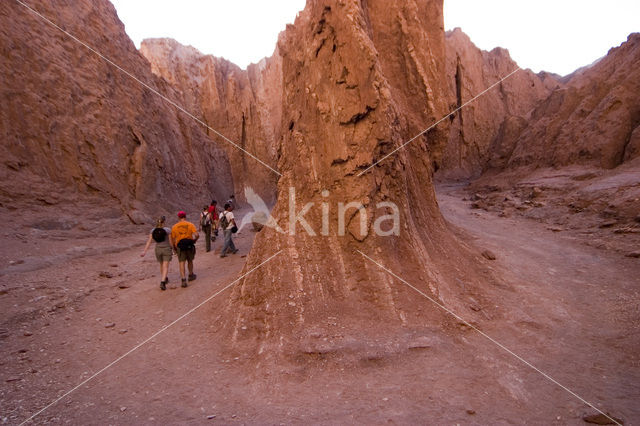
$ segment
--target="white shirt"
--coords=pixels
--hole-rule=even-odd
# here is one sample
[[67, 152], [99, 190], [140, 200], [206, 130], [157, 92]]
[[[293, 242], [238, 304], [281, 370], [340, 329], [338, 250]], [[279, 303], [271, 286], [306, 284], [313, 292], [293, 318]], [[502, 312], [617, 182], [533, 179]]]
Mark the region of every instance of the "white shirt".
[[225, 216], [227, 219], [229, 223], [226, 229], [228, 230], [232, 229], [234, 225], [232, 222], [232, 221], [234, 218], [234, 216], [232, 212], [230, 211], [224, 211], [221, 216]]

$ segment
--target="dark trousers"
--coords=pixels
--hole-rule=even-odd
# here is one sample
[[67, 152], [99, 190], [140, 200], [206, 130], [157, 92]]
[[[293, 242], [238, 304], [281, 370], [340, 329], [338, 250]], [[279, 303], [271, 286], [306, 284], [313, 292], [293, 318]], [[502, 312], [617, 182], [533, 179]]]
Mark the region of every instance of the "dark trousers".
[[206, 247], [206, 252], [209, 252], [211, 249], [211, 232], [212, 228], [211, 225], [206, 225], [202, 227], [205, 233], [206, 239], [205, 237]]

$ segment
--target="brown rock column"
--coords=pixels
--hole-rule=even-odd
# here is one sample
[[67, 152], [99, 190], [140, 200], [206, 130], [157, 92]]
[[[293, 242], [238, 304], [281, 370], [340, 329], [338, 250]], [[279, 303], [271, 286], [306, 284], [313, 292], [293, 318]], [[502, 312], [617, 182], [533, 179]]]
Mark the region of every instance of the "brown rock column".
[[[363, 257], [357, 249], [377, 259], [436, 298], [455, 305], [455, 291], [450, 284], [454, 275], [462, 277], [468, 257], [449, 233], [438, 209], [432, 184], [433, 166], [447, 137], [446, 125], [421, 137], [361, 177], [359, 173], [446, 113], [446, 88], [444, 80], [444, 38], [441, 1], [379, 2], [312, 1], [280, 38], [278, 47], [283, 59], [283, 136], [278, 166], [283, 174], [278, 183], [278, 198], [273, 214], [285, 233], [266, 227], [257, 237], [244, 271], [248, 271], [279, 250], [283, 253], [236, 284], [229, 306], [226, 327], [237, 351], [292, 355], [354, 348], [369, 338], [376, 339], [391, 330], [399, 339], [398, 326], [410, 330], [427, 326], [441, 326], [444, 318], [436, 308]], [[393, 209], [376, 207], [384, 201], [398, 206], [399, 224], [398, 236], [378, 236], [373, 232], [377, 221]], [[312, 235], [297, 222], [295, 234], [287, 233], [291, 191], [295, 190], [296, 214], [308, 203], [314, 203], [303, 216], [316, 236]], [[354, 208], [346, 212], [345, 235], [340, 235], [338, 203], [360, 202], [366, 211], [366, 236], [360, 232], [360, 213]], [[323, 234], [323, 209], [328, 209], [328, 227]], [[381, 227], [389, 231], [390, 219]]]

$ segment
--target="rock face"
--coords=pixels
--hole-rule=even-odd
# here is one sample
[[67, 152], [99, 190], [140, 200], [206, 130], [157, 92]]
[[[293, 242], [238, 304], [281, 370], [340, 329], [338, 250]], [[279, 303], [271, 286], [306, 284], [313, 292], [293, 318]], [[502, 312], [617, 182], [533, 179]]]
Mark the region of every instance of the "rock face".
[[[153, 72], [165, 79], [180, 92], [185, 106], [214, 129], [274, 169], [277, 167], [277, 148], [280, 142], [282, 125], [282, 80], [281, 57], [277, 51], [269, 58], [244, 70], [224, 59], [202, 54], [191, 46], [184, 46], [171, 39], [149, 39], [143, 41], [140, 52], [151, 62]], [[235, 146], [207, 129], [208, 134], [226, 151], [230, 160], [236, 195], [239, 201], [244, 200], [244, 187], [250, 187], [267, 203], [272, 205], [275, 200], [278, 175]]]
[[528, 126], [518, 135], [514, 150], [508, 162], [509, 167], [526, 165], [547, 166], [562, 166], [570, 164], [592, 165], [604, 168], [613, 168], [636, 157], [640, 154], [640, 57], [640, 34], [634, 33], [619, 47], [611, 49], [607, 55], [592, 66], [581, 69], [567, 78], [567, 85], [552, 92], [550, 96], [538, 105], [532, 113]]
[[[360, 254], [359, 250], [416, 284], [426, 293], [454, 307], [461, 299], [455, 278], [476, 282], [477, 276], [467, 276], [467, 271], [479, 269], [475, 259], [450, 234], [439, 212], [432, 184], [432, 173], [450, 134], [446, 124], [431, 131], [359, 177], [359, 173], [448, 112], [448, 87], [444, 77], [445, 44], [441, 0], [368, 2], [311, 1], [279, 38], [278, 51], [282, 58], [282, 115], [283, 131], [278, 166], [283, 175], [278, 182], [278, 200], [272, 213], [284, 232], [267, 225], [257, 236], [244, 271], [249, 271], [281, 249], [281, 253], [235, 285], [225, 325], [236, 349], [260, 352], [275, 348], [293, 356], [351, 350], [357, 344], [384, 336], [387, 329], [399, 339], [398, 326], [409, 334], [429, 323], [444, 324], [443, 316], [431, 306], [422, 310], [426, 301]], [[351, 207], [344, 216], [344, 233], [340, 228], [340, 203], [362, 204], [362, 210]], [[307, 222], [295, 222], [295, 233], [287, 224], [297, 215]], [[384, 217], [393, 213], [397, 205], [397, 222]], [[376, 337], [370, 336], [371, 324], [375, 324]], [[375, 232], [376, 227], [391, 235], [385, 236]], [[453, 268], [451, 258], [458, 259]]]
[[[116, 200], [128, 213], [195, 205], [234, 192], [240, 200], [248, 187], [274, 206], [271, 219], [256, 221], [258, 234], [245, 266], [246, 277], [234, 286], [224, 326], [235, 349], [301, 357], [317, 354], [355, 352], [374, 346], [406, 344], [425, 334], [425, 327], [454, 327], [447, 317], [375, 263], [369, 257], [456, 312], [472, 304], [485, 306], [482, 286], [491, 276], [483, 267], [495, 255], [474, 253], [451, 233], [439, 211], [431, 179], [437, 169], [446, 177], [474, 177], [489, 169], [580, 163], [612, 168], [624, 161], [631, 167], [640, 151], [638, 65], [640, 36], [635, 35], [601, 61], [565, 79], [522, 71], [422, 136], [415, 135], [517, 67], [504, 49], [482, 52], [458, 29], [444, 36], [441, 0], [397, 0], [381, 1], [309, 0], [304, 11], [280, 36], [274, 55], [245, 70], [167, 39], [144, 41], [141, 55], [126, 36], [111, 4], [105, 0], [91, 3], [70, 1], [58, 8], [42, 3], [41, 12], [189, 111], [211, 127], [267, 163], [267, 167], [186, 116], [112, 66], [35, 17], [17, 2], [0, 3], [0, 41], [3, 106], [0, 110], [1, 158], [0, 203], [13, 208], [35, 201], [61, 205], [94, 196], [103, 202]], [[524, 208], [543, 204], [539, 190]]]
[[[515, 144], [515, 137], [527, 125], [531, 111], [555, 89], [563, 86], [561, 82], [553, 76], [545, 73], [535, 74], [529, 70], [521, 70], [516, 73], [469, 104], [450, 117], [451, 123], [449, 141], [445, 150], [441, 169], [438, 174], [441, 178], [467, 178], [476, 177], [489, 168], [502, 168], [509, 159]], [[449, 109], [453, 111], [516, 69], [518, 65], [511, 59], [507, 49], [496, 48], [489, 52], [478, 49], [459, 27], [446, 33], [446, 69], [448, 93], [450, 101]]]
[[[451, 124], [449, 142], [445, 151], [439, 176], [443, 179], [476, 177], [488, 170], [503, 170], [526, 166], [543, 167], [550, 166], [557, 167], [575, 164], [612, 168], [637, 156], [640, 152], [640, 104], [637, 100], [640, 89], [640, 34], [632, 34], [625, 43], [591, 66], [582, 68], [569, 76], [562, 78], [546, 73], [534, 74], [528, 70], [520, 71], [450, 117]], [[459, 28], [446, 33], [447, 58], [447, 72], [451, 111], [470, 99], [517, 67], [506, 50], [497, 48], [489, 52], [479, 50]]]
[[[1, 155], [0, 170], [0, 204], [12, 208], [40, 203], [66, 205], [79, 199], [95, 197], [95, 201], [118, 205], [129, 214], [136, 210], [153, 214], [178, 208], [196, 208], [212, 196], [225, 197], [232, 188], [229, 163], [224, 152], [213, 143], [192, 119], [177, 111], [152, 92], [42, 20], [16, 2], [1, 2], [0, 7], [0, 86], [3, 102], [0, 112]], [[150, 65], [136, 50], [110, 2], [102, 0], [94, 2], [32, 3], [38, 11], [84, 42], [94, 47], [111, 60], [171, 99], [178, 101], [178, 97], [170, 86], [152, 74]]]

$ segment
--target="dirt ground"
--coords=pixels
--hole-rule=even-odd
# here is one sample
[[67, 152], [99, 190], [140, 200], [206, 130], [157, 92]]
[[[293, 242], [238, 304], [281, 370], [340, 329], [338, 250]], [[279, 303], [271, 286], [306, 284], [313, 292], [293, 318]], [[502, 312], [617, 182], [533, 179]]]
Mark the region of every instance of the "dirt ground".
[[[364, 424], [584, 424], [583, 417], [596, 411], [472, 330], [451, 336], [437, 324], [425, 324], [419, 345], [402, 347], [379, 341], [381, 349], [358, 357], [313, 356], [269, 367], [226, 352], [220, 339], [219, 324], [229, 294], [226, 290], [37, 416], [36, 424]], [[86, 218], [61, 213], [57, 220], [44, 221], [36, 215], [4, 213], [5, 241], [0, 252], [0, 424], [19, 424], [235, 280], [255, 234], [247, 230], [237, 236], [238, 254], [221, 260], [215, 251], [207, 254], [199, 241], [196, 262], [197, 279], [187, 287], [159, 291], [159, 269], [151, 252], [143, 259], [139, 255], [150, 227], [130, 225], [115, 214], [92, 227]], [[486, 288], [493, 303], [507, 313], [504, 320], [483, 322], [480, 329], [583, 398], [628, 424], [637, 424], [640, 413], [640, 260], [611, 247], [628, 233], [597, 235], [608, 244], [590, 245], [590, 236], [570, 227], [554, 231], [547, 222], [517, 214], [505, 215], [491, 209], [471, 208], [470, 190], [463, 185], [444, 185], [439, 188], [439, 205], [455, 232], [468, 243], [494, 254], [493, 266], [509, 285]], [[170, 267], [170, 286], [179, 283], [176, 259]], [[127, 232], [127, 238], [113, 239], [116, 228]], [[424, 298], [425, 308], [437, 309]]]

